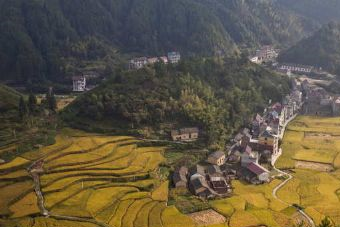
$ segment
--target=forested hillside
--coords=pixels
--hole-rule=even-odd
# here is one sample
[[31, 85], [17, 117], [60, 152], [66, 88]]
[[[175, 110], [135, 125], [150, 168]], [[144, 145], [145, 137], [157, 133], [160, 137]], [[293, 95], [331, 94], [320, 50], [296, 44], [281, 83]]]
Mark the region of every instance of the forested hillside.
[[0, 84], [0, 110], [1, 112], [5, 112], [5, 111], [17, 108], [21, 94], [14, 90], [6, 86]]
[[321, 67], [333, 73], [340, 75], [340, 23], [331, 23], [324, 26], [312, 36], [301, 41], [292, 47], [280, 54], [279, 59], [282, 62], [290, 62], [311, 65]]
[[318, 23], [323, 24], [328, 23], [333, 20], [340, 20], [340, 0], [278, 0], [278, 3], [287, 9], [294, 11], [294, 12]]
[[[125, 130], [125, 134], [128, 130], [144, 129], [148, 131], [138, 131], [144, 133], [151, 133], [155, 131], [165, 131], [165, 136], [173, 128], [187, 126], [198, 126], [204, 130], [207, 135], [208, 144], [213, 147], [220, 147], [233, 132], [248, 121], [252, 114], [257, 110], [262, 110], [270, 99], [279, 101], [288, 90], [288, 81], [281, 77], [255, 65], [251, 64], [245, 59], [212, 59], [185, 61], [177, 66], [168, 66], [160, 64], [133, 72], [125, 72], [92, 91], [79, 98], [64, 111], [63, 117], [72, 126], [85, 129], [99, 129], [102, 121], [103, 127], [112, 132], [112, 128]], [[91, 123], [94, 118], [96, 123]]]
[[122, 54], [141, 55], [162, 55], [171, 50], [178, 50], [185, 56], [192, 55], [233, 54], [238, 51], [237, 45], [244, 47], [252, 47], [262, 44], [274, 44], [286, 46], [297, 41], [314, 29], [314, 25], [308, 22], [295, 14], [285, 10], [270, 0], [263, 1], [251, 0], [244, 1], [236, 0], [101, 0], [95, 1], [91, 0], [0, 0], [0, 80], [12, 80], [33, 86], [50, 81], [62, 83], [71, 76], [83, 70], [98, 70], [108, 75], [114, 70], [115, 66], [124, 63], [121, 59]]

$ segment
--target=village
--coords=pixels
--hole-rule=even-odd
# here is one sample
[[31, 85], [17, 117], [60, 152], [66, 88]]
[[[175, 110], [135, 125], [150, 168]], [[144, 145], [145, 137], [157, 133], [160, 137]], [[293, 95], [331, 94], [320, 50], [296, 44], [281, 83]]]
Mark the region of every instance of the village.
[[[133, 58], [128, 61], [127, 68], [130, 70], [137, 70], [142, 68], [148, 65], [152, 65], [158, 62], [162, 62], [165, 64], [174, 64], [178, 63], [181, 59], [181, 56], [179, 52], [174, 51], [167, 53], [167, 56], [153, 57], [141, 57]], [[101, 76], [96, 72], [88, 71], [90, 72], [84, 72], [79, 75], [75, 76], [72, 77], [72, 91], [78, 93], [79, 93], [91, 90], [97, 86], [97, 84], [89, 84], [88, 81], [91, 80], [97, 79]]]
[[[193, 167], [182, 166], [175, 170], [172, 179], [175, 188], [187, 188], [193, 194], [201, 198], [206, 199], [231, 196], [232, 192], [232, 180], [238, 179], [251, 184], [261, 184], [270, 182], [274, 177], [269, 169], [275, 162], [281, 154], [279, 147], [279, 141], [283, 136], [285, 128], [288, 122], [292, 120], [302, 108], [304, 102], [302, 94], [301, 87], [295, 86], [291, 93], [285, 97], [282, 103], [272, 103], [261, 113], [256, 114], [253, 120], [247, 128], [243, 128], [233, 139], [232, 145], [228, 151], [217, 151], [210, 154], [203, 164], [199, 164]], [[198, 128], [185, 128], [171, 131], [171, 136], [173, 141], [183, 141], [190, 142], [198, 139], [200, 132]]]
[[[270, 46], [266, 46], [256, 52], [256, 56], [249, 59], [255, 63], [261, 63], [265, 61], [273, 61], [271, 68], [279, 73], [284, 74], [291, 78], [291, 93], [285, 96], [282, 102], [271, 103], [266, 107], [262, 113], [256, 113], [248, 127], [242, 128], [235, 136], [230, 147], [227, 151], [217, 151], [210, 154], [204, 161], [194, 166], [182, 166], [177, 168], [172, 175], [173, 188], [185, 188], [195, 195], [202, 199], [207, 199], [232, 196], [233, 189], [232, 185], [232, 181], [236, 179], [246, 183], [256, 185], [268, 183], [278, 176], [274, 166], [276, 161], [282, 153], [279, 144], [283, 137], [287, 124], [295, 118], [300, 113], [312, 115], [336, 116], [340, 116], [340, 96], [331, 95], [323, 88], [309, 81], [305, 76], [313, 73], [321, 75], [325, 73], [320, 69], [314, 67], [294, 64], [282, 64], [274, 63], [279, 52]], [[184, 128], [171, 131], [171, 137], [172, 141], [192, 142], [199, 139], [200, 129], [196, 127], [191, 128]]]
[[[300, 75], [309, 75], [313, 74], [323, 75], [325, 72], [312, 66], [283, 63], [280, 64], [276, 62], [279, 51], [271, 46], [262, 46], [257, 52], [248, 59], [255, 64], [265, 64], [269, 62], [269, 68], [279, 73], [284, 74], [291, 78], [291, 93], [285, 97], [281, 102], [272, 103], [270, 99], [268, 106], [264, 109], [262, 113], [256, 113], [252, 120], [247, 127], [243, 128], [237, 133], [226, 151], [217, 151], [212, 153], [202, 162], [194, 166], [181, 166], [176, 169], [172, 175], [173, 188], [180, 188], [189, 190], [192, 194], [200, 198], [205, 199], [220, 197], [228, 197], [232, 195], [232, 181], [236, 179], [253, 185], [268, 183], [276, 177], [275, 171], [273, 167], [276, 161], [282, 153], [279, 144], [283, 137], [286, 125], [299, 113], [307, 113], [307, 114], [340, 116], [340, 97], [330, 95], [323, 88], [312, 83], [306, 78]], [[128, 61], [128, 70], [137, 70], [149, 65], [159, 62], [166, 64], [177, 64], [181, 58], [180, 52], [169, 52], [167, 56], [153, 57], [142, 57], [134, 58]], [[173, 129], [170, 134], [172, 142], [194, 142], [199, 139], [201, 133], [198, 127]], [[96, 76], [88, 73], [83, 75], [73, 77], [73, 92], [82, 92], [92, 89], [87, 86], [86, 79]]]

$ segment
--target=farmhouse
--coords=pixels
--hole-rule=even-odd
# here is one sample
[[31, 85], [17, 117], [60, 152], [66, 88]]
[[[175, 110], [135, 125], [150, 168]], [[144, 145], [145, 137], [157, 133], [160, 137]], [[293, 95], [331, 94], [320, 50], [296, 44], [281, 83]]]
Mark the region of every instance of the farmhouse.
[[332, 108], [333, 116], [340, 116], [340, 97], [336, 98], [332, 101]]
[[278, 55], [278, 51], [273, 48], [273, 47], [274, 46], [266, 45], [257, 50], [255, 56], [250, 57], [249, 59], [251, 62], [259, 64], [266, 61], [270, 61], [276, 59]]
[[86, 90], [86, 80], [85, 76], [74, 76], [73, 78], [72, 76], [73, 84], [73, 91], [76, 92], [82, 92]]
[[273, 146], [274, 141], [274, 137], [272, 133], [271, 133], [269, 128], [266, 129], [268, 130], [266, 130], [262, 133], [261, 134], [259, 138], [259, 144], [267, 146]]
[[209, 165], [207, 169], [207, 174], [210, 179], [218, 178], [223, 177], [222, 171], [221, 170], [219, 166], [215, 165]]
[[182, 167], [176, 170], [173, 175], [173, 182], [175, 187], [178, 188], [187, 188], [187, 180], [188, 168], [183, 166]]
[[213, 165], [221, 166], [222, 165], [225, 163], [225, 157], [226, 159], [225, 153], [221, 151], [216, 151], [218, 152], [215, 152], [209, 155], [207, 162]]
[[214, 191], [221, 195], [228, 193], [232, 192], [231, 191], [230, 185], [226, 182], [225, 178], [221, 177], [219, 178], [215, 178], [211, 179], [211, 185]]
[[253, 173], [248, 176], [254, 175], [252, 176], [254, 177], [249, 178], [250, 180], [250, 182], [254, 182], [259, 181], [260, 183], [267, 182], [269, 181], [269, 177], [270, 177], [269, 171], [257, 163], [253, 163], [255, 162], [251, 163], [247, 166], [247, 171], [248, 169], [250, 173]]
[[161, 61], [165, 64], [168, 64], [168, 57], [164, 56], [162, 56], [159, 58], [160, 60]]
[[186, 141], [188, 142], [197, 140], [199, 136], [199, 129], [196, 127], [192, 127], [194, 128], [184, 128], [177, 130], [172, 130], [171, 132], [171, 136], [173, 141]]
[[288, 72], [303, 73], [311, 73], [313, 69], [313, 66], [301, 65], [294, 64], [290, 64], [284, 63], [279, 66], [279, 70], [282, 71]]
[[150, 64], [154, 64], [158, 62], [160, 60], [156, 57], [152, 57], [147, 59], [149, 65]]
[[144, 57], [139, 57], [141, 58], [135, 58], [130, 60], [129, 63], [129, 69], [140, 69], [144, 67], [144, 66], [148, 64], [148, 58]]
[[181, 57], [180, 53], [178, 52], [169, 52], [168, 55], [168, 61], [172, 64], [178, 63], [180, 61]]
[[259, 159], [259, 154], [257, 152], [251, 151], [249, 152], [244, 152], [241, 156], [241, 165], [242, 167], [246, 167], [251, 163], [258, 163]]

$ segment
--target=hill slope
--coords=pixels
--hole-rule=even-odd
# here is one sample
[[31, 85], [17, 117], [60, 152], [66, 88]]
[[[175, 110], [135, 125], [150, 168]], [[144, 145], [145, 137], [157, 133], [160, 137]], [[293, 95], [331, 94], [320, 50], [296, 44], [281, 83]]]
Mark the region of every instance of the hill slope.
[[84, 69], [98, 69], [110, 73], [113, 66], [121, 62], [119, 53], [130, 53], [148, 55], [163, 54], [170, 50], [179, 50], [185, 55], [207, 55], [218, 53], [233, 54], [237, 49], [236, 44], [249, 47], [270, 43], [288, 45], [295, 42], [314, 29], [313, 25], [305, 21], [295, 14], [281, 8], [270, 0], [261, 1], [253, 0], [244, 1], [234, 0], [227, 1], [223, 0], [162, 0], [100, 0], [96, 1], [88, 0], [43, 0], [39, 1], [29, 0], [0, 0], [0, 69], [0, 79], [33, 84], [49, 81], [63, 82], [68, 77]]
[[312, 65], [322, 67], [327, 70], [334, 73], [340, 74], [340, 23], [331, 23], [324, 26], [312, 36], [301, 41], [292, 47], [282, 53], [279, 57], [279, 61], [284, 62], [291, 62]]
[[321, 24], [325, 24], [331, 21], [336, 20], [340, 20], [340, 0], [285, 0], [278, 0], [277, 2], [284, 7], [295, 12], [296, 13], [316, 22]]
[[[245, 59], [227, 59], [223, 61], [214, 59], [206, 59], [204, 60], [186, 61], [175, 67], [159, 64], [152, 68], [146, 68], [139, 71], [122, 73], [115, 78], [83, 96], [67, 107], [63, 114], [64, 119], [75, 127], [86, 129], [98, 129], [103, 121], [102, 127], [112, 132], [112, 128], [124, 130], [124, 134], [130, 130], [136, 133], [136, 129], [143, 129], [148, 131], [141, 132], [147, 134], [165, 130], [167, 132], [172, 128], [188, 126], [198, 126], [204, 130], [209, 144], [216, 147], [222, 146], [226, 140], [234, 131], [247, 122], [254, 112], [263, 108], [269, 99], [276, 100], [281, 100], [282, 95], [288, 91], [288, 80], [247, 62]], [[90, 123], [95, 118], [96, 122]]]
[[4, 85], [0, 84], [0, 111], [5, 111], [16, 108], [19, 102], [19, 101], [21, 94], [14, 90]]

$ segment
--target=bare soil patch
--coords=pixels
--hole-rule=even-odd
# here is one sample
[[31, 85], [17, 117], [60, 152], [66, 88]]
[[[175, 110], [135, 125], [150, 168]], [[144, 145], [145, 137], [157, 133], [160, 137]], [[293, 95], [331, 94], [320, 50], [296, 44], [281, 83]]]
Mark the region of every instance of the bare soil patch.
[[190, 216], [198, 226], [204, 226], [217, 224], [221, 224], [226, 222], [226, 218], [222, 215], [211, 209], [203, 211], [202, 211], [189, 214], [189, 218]]
[[333, 136], [331, 134], [323, 133], [307, 132], [306, 131], [304, 135], [306, 139], [331, 139]]
[[305, 169], [318, 170], [316, 171], [330, 172], [334, 170], [334, 167], [330, 164], [314, 162], [298, 160], [296, 160], [295, 164], [295, 168]]

